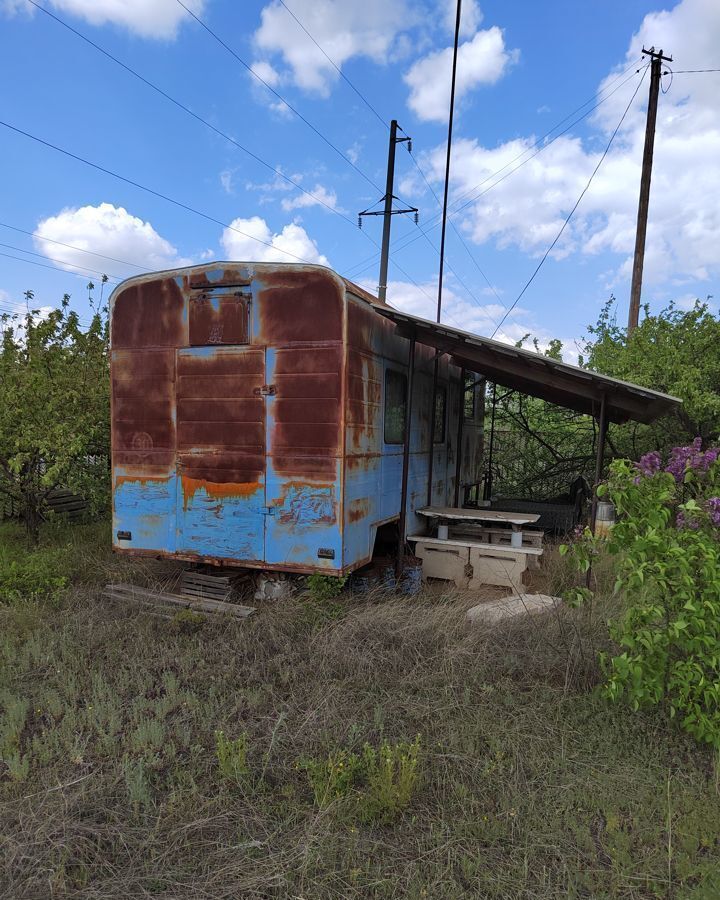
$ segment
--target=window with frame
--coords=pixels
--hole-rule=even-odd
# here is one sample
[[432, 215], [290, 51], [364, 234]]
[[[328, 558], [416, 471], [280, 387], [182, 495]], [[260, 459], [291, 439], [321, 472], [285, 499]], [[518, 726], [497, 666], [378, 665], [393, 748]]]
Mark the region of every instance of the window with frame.
[[446, 430], [446, 412], [447, 390], [445, 387], [437, 385], [435, 396], [435, 412], [434, 435], [433, 443], [437, 444], [441, 444], [445, 442]]
[[390, 444], [402, 444], [405, 436], [407, 397], [407, 377], [402, 373], [387, 368], [385, 377], [384, 442]]
[[466, 373], [465, 378], [463, 400], [463, 413], [465, 421], [474, 421], [476, 413], [476, 397], [478, 376], [474, 373]]

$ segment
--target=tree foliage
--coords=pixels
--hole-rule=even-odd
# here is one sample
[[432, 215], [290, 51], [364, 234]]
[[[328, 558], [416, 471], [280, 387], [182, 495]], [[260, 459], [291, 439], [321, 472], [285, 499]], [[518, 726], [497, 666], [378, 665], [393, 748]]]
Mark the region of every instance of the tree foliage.
[[[77, 314], [69, 309], [69, 298], [66, 294], [60, 307], [45, 315], [31, 309], [24, 317], [4, 315], [0, 318], [2, 341], [0, 345], [0, 494], [10, 499], [24, 521], [30, 538], [36, 542], [40, 523], [46, 512], [48, 495], [59, 485], [83, 495], [95, 509], [107, 504], [109, 477], [109, 386], [107, 317], [105, 308], [96, 311], [88, 328], [81, 327]], [[33, 299], [29, 291], [25, 299]]]

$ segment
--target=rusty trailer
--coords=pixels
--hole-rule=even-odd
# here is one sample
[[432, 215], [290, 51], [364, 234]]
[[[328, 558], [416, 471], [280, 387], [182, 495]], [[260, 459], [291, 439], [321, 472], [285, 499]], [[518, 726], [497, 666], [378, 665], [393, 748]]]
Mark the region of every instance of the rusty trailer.
[[[432, 504], [456, 504], [460, 484], [477, 480], [482, 454], [482, 391], [473, 379], [467, 395], [463, 368], [442, 355], [437, 392], [431, 399], [436, 348], [410, 340], [383, 311], [378, 300], [325, 267], [287, 264], [214, 263], [130, 278], [117, 287], [111, 298], [113, 546], [120, 553], [168, 557], [186, 561], [304, 573], [346, 574], [371, 561], [378, 528], [401, 520], [402, 534], [421, 526], [413, 511], [427, 504], [432, 402], [435, 406]], [[408, 369], [410, 349], [415, 363]]]

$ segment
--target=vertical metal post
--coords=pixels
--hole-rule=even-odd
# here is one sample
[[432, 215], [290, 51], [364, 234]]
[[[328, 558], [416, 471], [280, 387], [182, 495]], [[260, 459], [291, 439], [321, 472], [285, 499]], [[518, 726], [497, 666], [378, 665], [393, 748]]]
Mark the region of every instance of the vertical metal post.
[[401, 483], [401, 501], [399, 522], [398, 547], [396, 563], [396, 578], [401, 577], [406, 540], [406, 515], [408, 487], [411, 430], [412, 420], [412, 408], [416, 341], [414, 333], [410, 339], [408, 365], [407, 397], [403, 447], [403, 457]]
[[495, 431], [496, 399], [497, 385], [493, 381], [493, 394], [490, 437], [486, 477], [483, 495], [483, 500], [490, 500], [492, 491], [492, 481], [493, 479], [492, 472], [494, 445]]
[[608, 425], [606, 411], [606, 398], [604, 393], [601, 400], [599, 423], [599, 431], [596, 455], [595, 480], [593, 490], [590, 525], [592, 533], [595, 533], [598, 500], [597, 495], [597, 488], [599, 485], [602, 474], [606, 437]]
[[381, 252], [381, 257], [378, 296], [381, 302], [385, 302], [386, 297], [392, 212], [395, 161], [396, 139], [398, 123], [393, 119], [390, 126], [390, 131], [386, 185]]
[[462, 444], [464, 420], [465, 388], [466, 372], [464, 366], [461, 370], [461, 374], [459, 398], [459, 414], [456, 443], [456, 462], [455, 481], [454, 502], [453, 504], [456, 509], [459, 505], [460, 479], [461, 475], [462, 453]]
[[[436, 321], [441, 322], [445, 245], [450, 168], [454, 112], [459, 35], [460, 29], [462, 0], [457, 0], [451, 84], [444, 190], [441, 233], [439, 273]], [[439, 358], [436, 352], [431, 399], [430, 443], [429, 458], [428, 485], [427, 495], [428, 499], [428, 506], [432, 504], [434, 449], [434, 437], [436, 413], [436, 400]]]

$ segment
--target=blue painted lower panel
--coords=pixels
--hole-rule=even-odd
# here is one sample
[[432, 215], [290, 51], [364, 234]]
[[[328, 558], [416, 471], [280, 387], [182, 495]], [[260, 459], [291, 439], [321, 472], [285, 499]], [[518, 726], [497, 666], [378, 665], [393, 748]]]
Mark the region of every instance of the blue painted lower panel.
[[[177, 479], [173, 473], [166, 478], [130, 480], [130, 476], [120, 476], [116, 481], [114, 492], [113, 517], [113, 542], [115, 546], [126, 549], [134, 548], [170, 552], [175, 551], [175, 534]], [[131, 533], [131, 540], [117, 540], [117, 532]]]
[[264, 484], [259, 484], [254, 491], [242, 496], [219, 495], [213, 491], [212, 486], [198, 488], [190, 494], [179, 481], [177, 501], [178, 526], [177, 533], [177, 548], [179, 552], [244, 561], [262, 561], [264, 557]]

